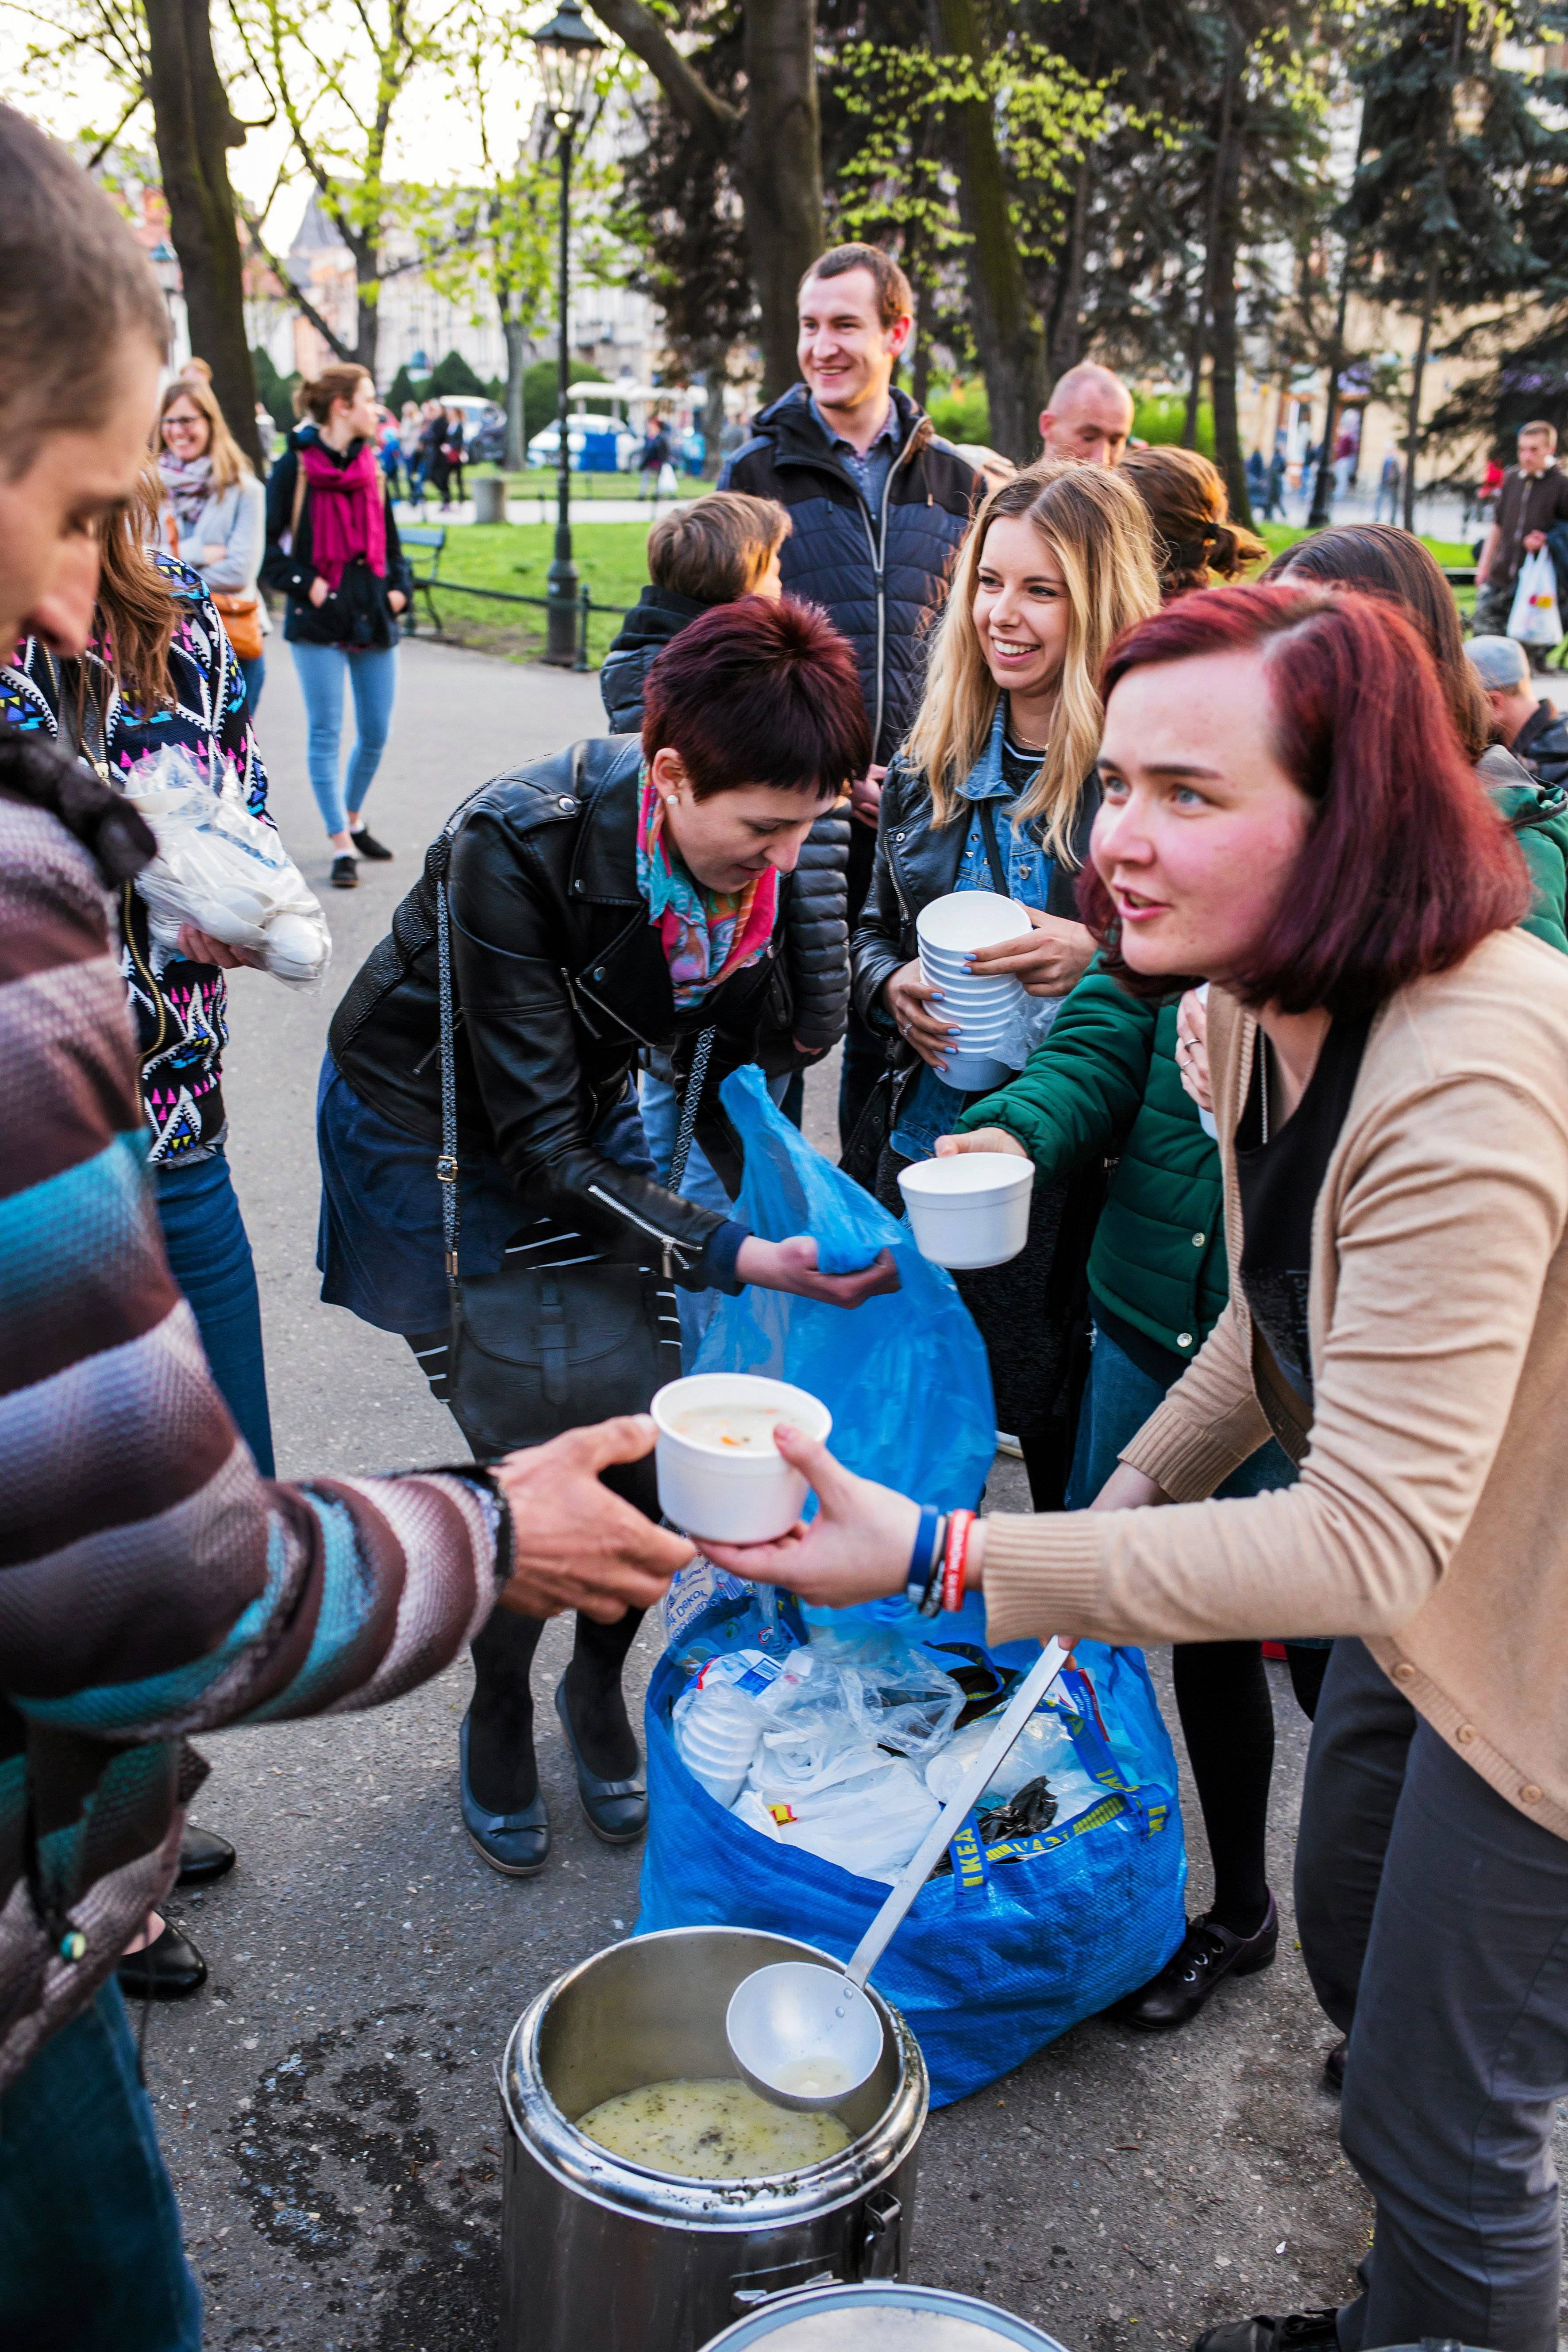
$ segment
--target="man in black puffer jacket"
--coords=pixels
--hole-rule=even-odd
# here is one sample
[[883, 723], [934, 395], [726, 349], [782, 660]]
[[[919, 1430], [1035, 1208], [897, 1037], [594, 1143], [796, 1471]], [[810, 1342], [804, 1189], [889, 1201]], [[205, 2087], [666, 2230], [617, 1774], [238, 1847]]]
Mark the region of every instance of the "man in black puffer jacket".
[[[824, 256], [801, 284], [798, 357], [804, 380], [757, 417], [753, 436], [725, 463], [719, 486], [776, 500], [789, 511], [793, 528], [780, 556], [785, 592], [824, 607], [855, 648], [872, 731], [873, 767], [856, 793], [849, 855], [849, 914], [852, 928], [870, 879], [880, 777], [914, 717], [923, 683], [924, 635], [943, 602], [953, 560], [985, 487], [976, 470], [936, 435], [929, 418], [891, 382], [912, 326], [912, 296], [903, 271], [878, 248], [858, 244], [838, 247]], [[841, 1139], [846, 1143], [883, 1064], [883, 1044], [851, 1013], [839, 1108]]]

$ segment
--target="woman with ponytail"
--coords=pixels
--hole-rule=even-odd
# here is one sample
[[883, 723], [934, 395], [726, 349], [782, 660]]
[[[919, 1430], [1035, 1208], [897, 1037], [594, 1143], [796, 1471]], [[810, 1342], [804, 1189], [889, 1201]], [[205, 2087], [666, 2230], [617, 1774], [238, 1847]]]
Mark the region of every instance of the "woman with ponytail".
[[[378, 422], [374, 381], [364, 368], [337, 364], [297, 387], [293, 403], [300, 421], [268, 480], [267, 550], [260, 578], [288, 597], [284, 627], [308, 712], [310, 776], [333, 852], [331, 883], [338, 888], [356, 887], [358, 859], [387, 860], [394, 855], [363, 824], [363, 805], [384, 750], [395, 692], [398, 617], [407, 606], [413, 580], [401, 551], [389, 492], [375, 454]], [[353, 695], [357, 738], [343, 788], [340, 754], [345, 677]]]
[[1143, 500], [1156, 538], [1162, 597], [1164, 602], [1194, 590], [1226, 584], [1240, 579], [1250, 566], [1268, 558], [1268, 546], [1252, 530], [1230, 520], [1226, 483], [1215, 464], [1195, 450], [1171, 445], [1130, 450], [1118, 471]]

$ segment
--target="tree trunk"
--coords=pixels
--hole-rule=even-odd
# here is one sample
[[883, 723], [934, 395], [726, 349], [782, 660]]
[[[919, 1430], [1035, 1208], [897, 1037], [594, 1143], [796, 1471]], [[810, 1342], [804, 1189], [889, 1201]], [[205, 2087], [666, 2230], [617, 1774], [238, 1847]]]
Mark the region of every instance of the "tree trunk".
[[226, 149], [243, 144], [245, 133], [230, 110], [213, 50], [207, 0], [145, 0], [150, 87], [158, 159], [187, 310], [194, 352], [206, 359], [213, 371], [213, 390], [230, 430], [258, 472], [264, 471], [255, 415], [257, 394], [254, 366], [246, 332], [242, 267], [235, 204], [226, 167]]
[[1058, 268], [1047, 340], [1048, 376], [1052, 384], [1079, 362], [1082, 343], [1081, 313], [1087, 244], [1087, 215], [1092, 161], [1087, 151], [1079, 161], [1075, 178], [1073, 200], [1063, 251]]
[[1442, 257], [1435, 247], [1428, 263], [1417, 350], [1413, 369], [1412, 386], [1408, 407], [1405, 448], [1405, 473], [1403, 496], [1403, 520], [1405, 530], [1414, 530], [1416, 462], [1421, 438], [1420, 415], [1423, 387], [1437, 297]]
[[356, 268], [356, 322], [355, 362], [368, 371], [374, 382], [376, 378], [379, 330], [379, 252], [374, 246], [354, 244], [353, 249]]
[[1183, 438], [1185, 446], [1196, 448], [1203, 367], [1207, 353], [1210, 313], [1215, 298], [1216, 257], [1224, 189], [1232, 142], [1232, 121], [1240, 66], [1240, 44], [1233, 20], [1226, 15], [1218, 125], [1214, 152], [1205, 230], [1205, 256], [1189, 359], [1189, 381]]
[[508, 471], [521, 472], [526, 468], [527, 459], [524, 407], [524, 380], [530, 340], [523, 320], [510, 313], [504, 301], [500, 307], [502, 330], [507, 351], [507, 373], [505, 396], [506, 427], [504, 465]]
[[1218, 201], [1211, 278], [1213, 302], [1211, 380], [1214, 404], [1215, 460], [1226, 484], [1230, 514], [1249, 530], [1253, 523], [1240, 439], [1237, 392], [1238, 345], [1236, 276], [1241, 236], [1241, 173], [1245, 131], [1241, 108], [1233, 98], [1218, 163]]
[[[1039, 446], [1038, 416], [1045, 407], [1047, 393], [1043, 333], [1026, 285], [1010, 212], [1005, 178], [991, 107], [978, 96], [949, 109], [952, 161], [958, 176], [961, 221], [971, 241], [968, 254], [972, 324], [989, 396], [991, 445], [1017, 463], [1027, 463]], [[940, 47], [979, 70], [984, 59], [984, 45], [974, 0], [933, 0]]]
[[747, 79], [747, 101], [738, 162], [744, 204], [746, 234], [760, 310], [764, 400], [775, 399], [797, 380], [797, 289], [800, 280], [826, 248], [816, 41], [816, 0], [748, 0], [743, 14], [743, 58]]

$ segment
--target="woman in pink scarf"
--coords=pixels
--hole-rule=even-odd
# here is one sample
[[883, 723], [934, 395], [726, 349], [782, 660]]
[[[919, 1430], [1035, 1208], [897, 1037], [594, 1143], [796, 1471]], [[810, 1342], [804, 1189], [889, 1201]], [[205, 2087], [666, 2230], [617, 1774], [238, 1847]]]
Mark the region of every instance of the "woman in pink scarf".
[[[385, 745], [395, 692], [396, 646], [413, 582], [399, 543], [390, 495], [375, 454], [379, 418], [373, 381], [364, 369], [342, 363], [300, 385], [293, 397], [299, 425], [268, 484], [268, 544], [260, 579], [288, 597], [284, 628], [307, 707], [310, 778], [333, 852], [331, 881], [338, 888], [356, 887], [359, 858], [387, 859], [393, 855], [363, 824], [363, 803]], [[344, 791], [340, 753], [345, 679], [353, 692], [357, 730]]]

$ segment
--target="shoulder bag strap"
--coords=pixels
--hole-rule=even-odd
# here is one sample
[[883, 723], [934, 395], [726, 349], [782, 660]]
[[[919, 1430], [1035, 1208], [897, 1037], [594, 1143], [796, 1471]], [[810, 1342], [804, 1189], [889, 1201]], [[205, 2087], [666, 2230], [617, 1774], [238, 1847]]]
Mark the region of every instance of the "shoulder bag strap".
[[460, 1210], [453, 999], [447, 890], [449, 836], [442, 835], [444, 851], [437, 879], [436, 908], [437, 950], [441, 1145], [435, 1170], [442, 1190], [442, 1213], [446, 1273], [449, 1297], [455, 1306], [458, 1293]]
[[667, 1181], [667, 1190], [678, 1194], [685, 1175], [705, 1081], [717, 1034], [717, 1024], [701, 1032], [697, 1040], [681, 1107], [678, 1132]]
[[1005, 864], [1001, 855], [997, 836], [994, 801], [987, 796], [979, 801], [979, 812], [987, 861], [995, 888], [1000, 895], [1011, 898], [1013, 895]]
[[307, 488], [307, 477], [301, 456], [296, 451], [297, 470], [290, 520], [290, 553], [293, 553]]

